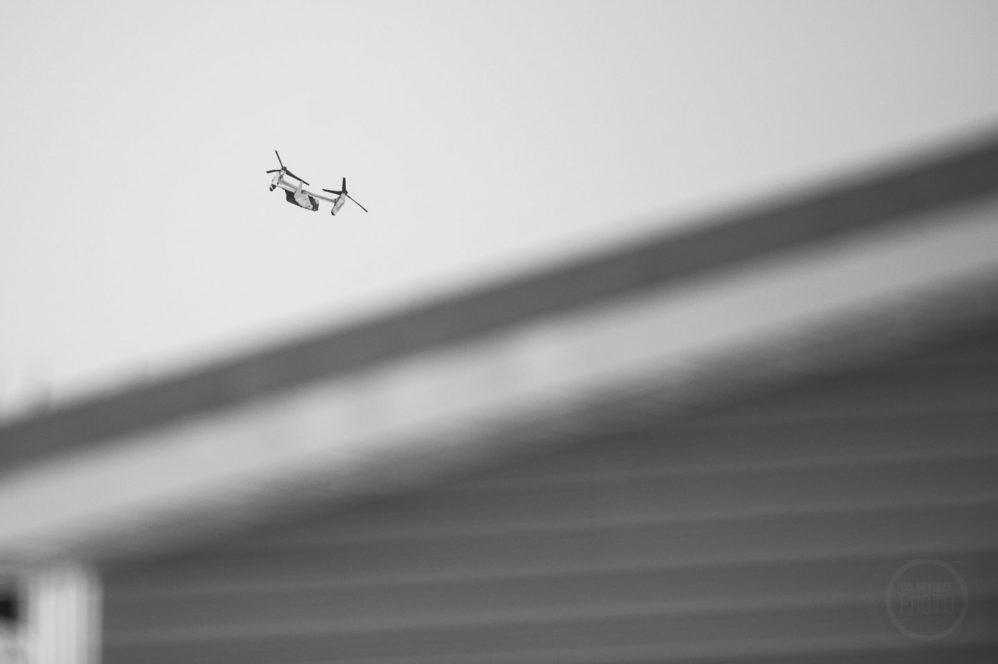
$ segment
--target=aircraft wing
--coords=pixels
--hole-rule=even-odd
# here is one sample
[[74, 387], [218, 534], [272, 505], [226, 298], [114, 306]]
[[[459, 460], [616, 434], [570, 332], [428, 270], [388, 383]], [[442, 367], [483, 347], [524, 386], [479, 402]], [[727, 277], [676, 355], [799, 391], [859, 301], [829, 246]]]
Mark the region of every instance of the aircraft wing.
[[328, 202], [332, 203], [335, 199], [327, 197], [321, 194], [311, 193], [313, 192], [308, 192], [310, 196]]
[[[286, 191], [294, 193], [298, 191], [298, 187], [297, 184], [292, 184], [282, 177], [278, 179], [276, 186]], [[302, 192], [316, 199], [332, 203], [335, 200], [321, 194], [316, 194], [302, 187]]]
[[283, 189], [283, 190], [293, 192], [297, 191], [297, 186], [293, 186], [282, 178], [276, 183], [276, 187]]
[[[298, 191], [298, 181], [292, 181], [286, 180], [283, 176], [278, 179], [276, 186], [286, 191], [294, 192]], [[302, 191], [311, 195], [316, 196], [302, 186]], [[320, 195], [319, 198], [323, 198]]]

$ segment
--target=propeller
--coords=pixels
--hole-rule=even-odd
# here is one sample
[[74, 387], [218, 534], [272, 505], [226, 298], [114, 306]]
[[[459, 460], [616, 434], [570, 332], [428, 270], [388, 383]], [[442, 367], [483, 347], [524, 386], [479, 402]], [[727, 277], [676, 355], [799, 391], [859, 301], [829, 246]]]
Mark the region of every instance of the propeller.
[[297, 179], [307, 186], [309, 183], [293, 173], [285, 167], [276, 149], [275, 150], [275, 155], [277, 155], [278, 160], [281, 167], [280, 169], [274, 169], [266, 171], [267, 174], [280, 172], [280, 173], [289, 175], [294, 178]]
[[363, 210], [368, 213], [368, 211], [364, 206], [350, 196], [347, 190], [346, 178], [344, 177], [342, 180], [341, 190], [322, 189], [325, 192], [345, 196], [359, 206]]

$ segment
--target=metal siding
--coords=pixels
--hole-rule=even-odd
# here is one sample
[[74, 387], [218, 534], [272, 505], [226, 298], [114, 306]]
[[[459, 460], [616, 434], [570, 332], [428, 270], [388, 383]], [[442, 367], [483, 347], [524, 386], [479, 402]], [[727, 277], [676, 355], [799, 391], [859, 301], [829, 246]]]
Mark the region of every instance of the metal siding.
[[[614, 440], [570, 446], [543, 457], [523, 460], [429, 490], [375, 500], [193, 551], [108, 568], [105, 575], [105, 664], [384, 662], [917, 662], [993, 662], [998, 651], [998, 334], [997, 329], [981, 337], [890, 364], [816, 381], [679, 422], [636, 426]], [[968, 615], [954, 635], [929, 645], [910, 639], [893, 628], [885, 609], [885, 592], [892, 576], [906, 561], [937, 557], [958, 569], [971, 592]]]

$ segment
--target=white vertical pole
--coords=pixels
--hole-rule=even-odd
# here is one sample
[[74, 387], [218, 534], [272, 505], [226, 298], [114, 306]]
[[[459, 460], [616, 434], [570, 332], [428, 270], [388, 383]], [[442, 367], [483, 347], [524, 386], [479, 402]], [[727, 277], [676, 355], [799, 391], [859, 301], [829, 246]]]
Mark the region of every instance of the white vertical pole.
[[99, 580], [94, 571], [82, 565], [60, 564], [31, 570], [27, 573], [26, 594], [25, 648], [29, 664], [99, 664], [100, 601]]

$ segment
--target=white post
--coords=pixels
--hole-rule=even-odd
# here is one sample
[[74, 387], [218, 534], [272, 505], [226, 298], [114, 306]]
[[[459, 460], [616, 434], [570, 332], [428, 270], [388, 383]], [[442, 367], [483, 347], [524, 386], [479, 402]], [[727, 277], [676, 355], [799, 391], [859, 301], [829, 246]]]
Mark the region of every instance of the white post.
[[25, 607], [24, 638], [26, 659], [29, 664], [98, 664], [100, 657], [99, 643], [100, 623], [100, 594], [98, 577], [94, 571], [82, 565], [60, 564], [60, 565], [28, 570], [25, 577]]

